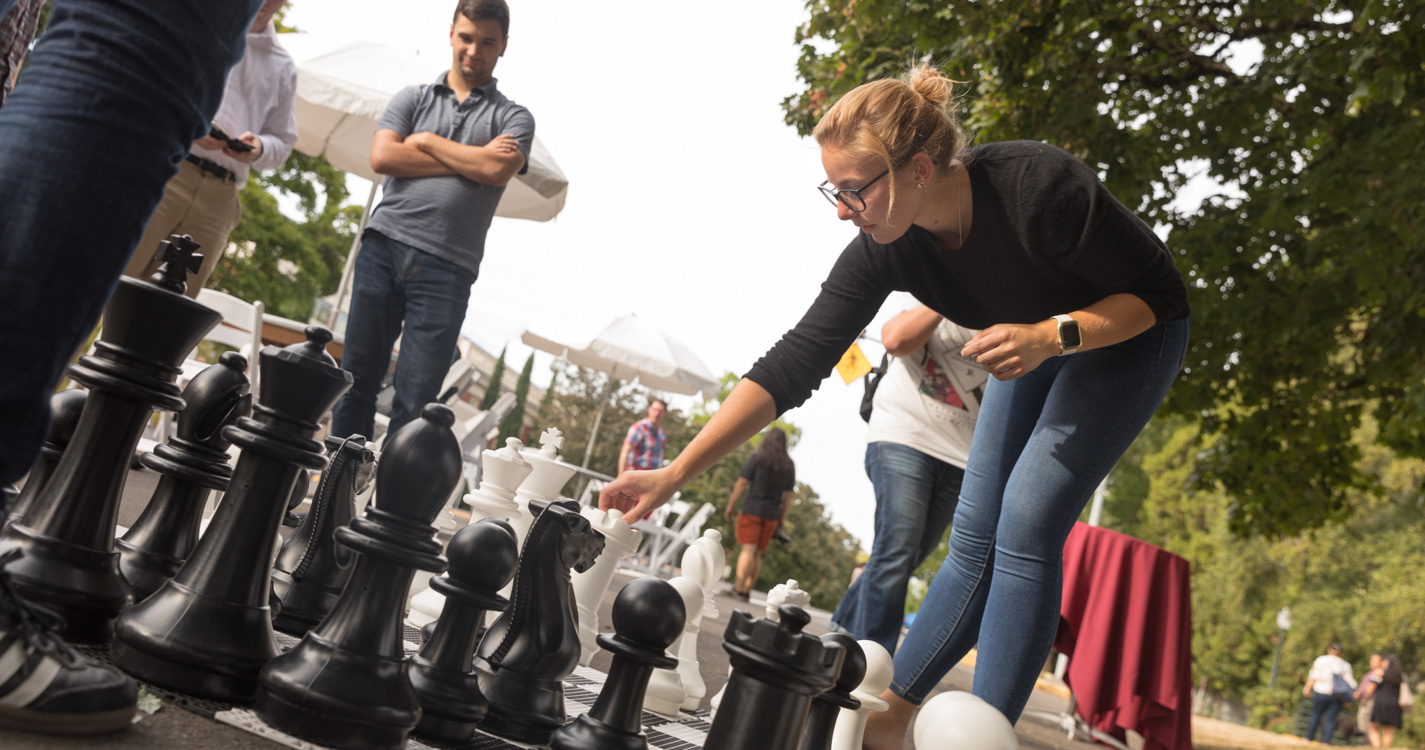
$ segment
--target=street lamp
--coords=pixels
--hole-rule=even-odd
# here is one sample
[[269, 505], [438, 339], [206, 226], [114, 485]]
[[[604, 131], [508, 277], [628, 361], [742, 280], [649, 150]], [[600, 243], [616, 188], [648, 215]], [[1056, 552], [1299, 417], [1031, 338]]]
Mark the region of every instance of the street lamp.
[[1276, 623], [1280, 631], [1278, 635], [1274, 657], [1269, 680], [1269, 689], [1275, 687], [1278, 673], [1282, 650], [1282, 644], [1291, 625], [1291, 614], [1289, 608], [1284, 606], [1276, 615]]

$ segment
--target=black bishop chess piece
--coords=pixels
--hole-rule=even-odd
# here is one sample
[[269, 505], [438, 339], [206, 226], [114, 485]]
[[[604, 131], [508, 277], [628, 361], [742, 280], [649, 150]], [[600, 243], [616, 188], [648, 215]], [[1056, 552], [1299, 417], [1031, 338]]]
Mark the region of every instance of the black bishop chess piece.
[[274, 618], [274, 626], [280, 631], [300, 637], [318, 625], [334, 605], [350, 577], [355, 557], [349, 548], [336, 544], [335, 531], [348, 525], [356, 514], [356, 497], [368, 486], [375, 468], [375, 455], [360, 434], [344, 438], [332, 436], [325, 439], [330, 461], [321, 478], [308, 512], [282, 545], [271, 575], [275, 609], [280, 602], [280, 610]]
[[813, 697], [832, 686], [841, 670], [846, 651], [836, 642], [825, 642], [801, 631], [811, 620], [806, 611], [793, 605], [783, 605], [777, 609], [781, 622], [765, 618], [754, 618], [743, 610], [734, 610], [725, 632], [724, 648], [730, 655], [731, 672], [724, 695], [704, 745], [705, 750], [795, 750], [802, 735]]
[[456, 531], [444, 552], [449, 560], [448, 576], [432, 579], [430, 587], [447, 598], [431, 633], [418, 654], [410, 659], [409, 675], [422, 709], [416, 733], [451, 740], [468, 740], [488, 711], [488, 703], [481, 692], [472, 665], [474, 648], [486, 611], [505, 611], [509, 601], [498, 593], [513, 578], [518, 560], [518, 543], [513, 528], [503, 519], [487, 518]]
[[[20, 520], [50, 477], [72, 438], [79, 421], [88, 392], [82, 389], [67, 389], [54, 393], [50, 398], [50, 426], [38, 460], [31, 470], [19, 495], [10, 508], [10, 520]], [[5, 519], [0, 519], [1, 527]]]
[[683, 631], [688, 614], [682, 597], [672, 585], [657, 578], [641, 578], [628, 583], [617, 595], [612, 608], [614, 635], [600, 634], [597, 638], [599, 645], [613, 654], [611, 667], [603, 688], [590, 711], [554, 732], [549, 743], [552, 750], [647, 750], [647, 741], [641, 730], [641, 718], [645, 692], [654, 669], [674, 669], [679, 659], [666, 651]]
[[176, 381], [183, 359], [222, 318], [217, 312], [183, 295], [187, 268], [194, 264], [196, 244], [179, 240], [162, 247], [165, 263], [149, 282], [121, 278], [104, 312], [104, 326], [93, 355], [86, 355], [68, 369], [69, 376], [90, 389], [72, 440], [48, 480], [18, 522], [11, 522], [0, 534], [0, 553], [19, 549], [24, 555], [8, 567], [12, 585], [26, 600], [56, 612], [65, 621], [64, 639], [80, 643], [102, 643], [112, 638], [114, 619], [133, 602], [134, 596], [121, 574], [114, 540], [119, 503], [138, 439], [153, 410], [180, 411], [185, 407]]
[[388, 439], [377, 469], [375, 501], [364, 514], [336, 532], [337, 541], [359, 555], [350, 581], [328, 616], [290, 651], [272, 660], [261, 671], [255, 705], [257, 715], [276, 729], [317, 744], [355, 750], [392, 750], [403, 747], [422, 714], [420, 704], [409, 678], [402, 637], [405, 601], [416, 569], [440, 573], [447, 565], [431, 524], [462, 475], [462, 452], [453, 430], [454, 412], [440, 403], [425, 405], [420, 418], [406, 424]]
[[187, 407], [179, 414], [175, 435], [140, 458], [143, 465], [161, 475], [157, 488], [137, 520], [116, 543], [120, 553], [120, 569], [138, 602], [148, 597], [179, 570], [198, 541], [203, 508], [211, 491], [225, 491], [234, 468], [228, 463], [228, 443], [221, 430], [251, 413], [252, 403], [246, 358], [236, 352], [225, 352], [216, 363], [197, 374], [182, 392]]
[[605, 539], [580, 513], [580, 504], [571, 500], [531, 500], [528, 507], [536, 516], [523, 545], [511, 595], [511, 607], [492, 624], [480, 642], [474, 664], [481, 690], [489, 702], [489, 712], [479, 728], [489, 733], [527, 744], [545, 744], [554, 730], [565, 724], [563, 681], [577, 666], [581, 651], [570, 569], [585, 573], [603, 551]]
[[847, 634], [834, 632], [820, 636], [823, 643], [834, 644], [844, 650], [845, 656], [834, 686], [815, 696], [798, 750], [830, 750], [836, 722], [842, 708], [853, 712], [861, 707], [861, 701], [852, 694], [860, 685], [865, 676], [867, 665], [865, 653], [855, 638]]
[[305, 342], [280, 349], [269, 345], [260, 352], [259, 397], [252, 416], [224, 429], [223, 436], [242, 450], [228, 488], [208, 528], [181, 569], [152, 596], [123, 614], [116, 624], [116, 636], [112, 650], [114, 664], [141, 679], [172, 690], [224, 701], [247, 703], [254, 698], [259, 669], [279, 652], [269, 608], [270, 580], [278, 528], [301, 468], [322, 469], [327, 461], [320, 443], [311, 438], [319, 428], [317, 421], [351, 385], [352, 376], [339, 368], [324, 349], [333, 336], [324, 327], [308, 326]]

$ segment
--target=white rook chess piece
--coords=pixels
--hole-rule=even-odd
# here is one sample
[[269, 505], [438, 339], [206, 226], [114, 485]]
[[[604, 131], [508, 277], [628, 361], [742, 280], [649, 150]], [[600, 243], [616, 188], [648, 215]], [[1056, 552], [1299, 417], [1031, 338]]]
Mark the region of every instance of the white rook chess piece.
[[598, 612], [619, 562], [637, 549], [642, 534], [624, 521], [622, 511], [613, 508], [606, 513], [596, 507], [587, 507], [581, 510], [581, 515], [590, 521], [591, 526], [605, 536], [605, 549], [591, 568], [583, 573], [575, 572], [572, 576], [572, 585], [578, 609], [578, 621], [581, 646], [580, 666], [588, 666], [599, 650], [597, 639], [600, 627]]
[[861, 750], [867, 715], [872, 711], [886, 711], [889, 703], [880, 697], [893, 680], [894, 672], [893, 658], [880, 643], [862, 639], [859, 643], [866, 658], [866, 673], [860, 685], [852, 694], [862, 703], [858, 710], [840, 709], [834, 728], [830, 750]]
[[[779, 607], [784, 604], [790, 604], [804, 609], [809, 605], [810, 593], [800, 589], [798, 580], [788, 579], [786, 583], [775, 585], [768, 594], [765, 607], [765, 617], [775, 622], [780, 622]], [[726, 689], [725, 683], [723, 688], [710, 700], [710, 718], [714, 718]]]
[[[676, 717], [680, 708], [686, 697], [686, 691], [678, 669], [659, 669], [652, 672], [643, 703], [644, 708], [655, 713]], [[669, 648], [669, 652], [679, 655], [681, 642], [689, 638], [696, 639], [703, 603], [703, 590], [696, 581], [685, 576], [672, 577], [669, 582], [682, 597], [687, 615], [684, 629], [677, 639]]]
[[701, 613], [697, 618], [689, 617], [690, 633], [681, 640], [677, 655], [679, 659], [678, 671], [682, 680], [686, 693], [682, 708], [689, 711], [696, 711], [706, 695], [706, 684], [701, 676], [697, 653], [697, 640], [701, 620], [715, 618], [719, 615], [714, 596], [715, 587], [725, 574], [726, 562], [721, 533], [714, 529], [709, 529], [689, 546], [682, 558], [682, 574], [696, 581], [703, 590], [704, 598]]
[[1006, 717], [997, 709], [970, 693], [952, 691], [935, 696], [923, 705], [914, 723], [913, 738], [916, 750], [947, 750], [973, 747], [977, 750], [1018, 750], [1019, 746], [1013, 727]]
[[[480, 484], [475, 491], [464, 496], [464, 502], [472, 507], [471, 522], [489, 518], [507, 520], [520, 509], [514, 501], [516, 490], [535, 468], [521, 457], [522, 442], [517, 438], [510, 437], [504, 449], [483, 451], [481, 455], [482, 474]], [[409, 602], [408, 620], [417, 627], [426, 625], [438, 618], [445, 602], [445, 596], [428, 588], [414, 595]]]

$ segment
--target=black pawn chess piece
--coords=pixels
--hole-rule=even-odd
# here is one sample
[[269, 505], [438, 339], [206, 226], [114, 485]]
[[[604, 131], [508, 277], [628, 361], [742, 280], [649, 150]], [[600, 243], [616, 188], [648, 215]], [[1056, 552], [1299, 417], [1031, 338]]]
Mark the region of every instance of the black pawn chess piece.
[[528, 507], [536, 515], [523, 545], [511, 595], [511, 607], [492, 624], [480, 642], [474, 666], [481, 690], [489, 701], [489, 712], [479, 727], [484, 731], [522, 743], [543, 744], [566, 720], [562, 680], [575, 670], [581, 651], [570, 569], [585, 572], [593, 565], [604, 546], [604, 539], [579, 512], [579, 504], [571, 500], [548, 501], [531, 500]]
[[292, 650], [272, 660], [262, 669], [256, 699], [256, 714], [270, 725], [286, 733], [322, 745], [356, 750], [401, 749], [420, 718], [421, 708], [409, 678], [402, 637], [405, 601], [416, 569], [440, 573], [447, 566], [431, 524], [462, 475], [462, 451], [452, 429], [454, 414], [448, 407], [434, 402], [423, 408], [421, 417], [402, 427], [388, 440], [377, 469], [375, 503], [359, 518], [335, 533], [338, 541], [359, 555], [349, 583], [328, 616]]
[[50, 426], [38, 460], [32, 468], [21, 492], [10, 508], [10, 520], [21, 520], [26, 510], [51, 476], [65, 449], [74, 436], [88, 392], [81, 389], [66, 389], [53, 394], [50, 399]]
[[813, 697], [832, 686], [841, 670], [846, 651], [837, 644], [821, 640], [801, 631], [811, 618], [804, 610], [791, 604], [778, 607], [780, 623], [767, 618], [755, 618], [743, 610], [734, 610], [725, 632], [724, 648], [730, 655], [731, 672], [724, 695], [704, 745], [707, 750], [795, 750], [802, 735]]
[[250, 702], [255, 694], [258, 673], [264, 664], [279, 653], [269, 607], [270, 581], [278, 527], [301, 468], [322, 469], [326, 460], [321, 444], [311, 438], [319, 427], [317, 421], [351, 385], [351, 375], [339, 369], [324, 349], [332, 335], [325, 329], [310, 325], [306, 330], [307, 341], [284, 349], [268, 346], [260, 354], [259, 398], [252, 418], [243, 418], [223, 430], [223, 436], [242, 449], [228, 488], [208, 528], [181, 569], [154, 594], [118, 619], [112, 652], [114, 664], [141, 679], [172, 690], [225, 701]]
[[349, 525], [356, 512], [356, 496], [369, 484], [376, 459], [363, 436], [354, 435], [346, 438], [328, 437], [325, 442], [330, 452], [330, 462], [323, 473], [309, 510], [296, 529], [284, 542], [274, 565], [272, 580], [275, 610], [280, 602], [280, 611], [274, 618], [274, 625], [278, 630], [296, 636], [304, 635], [319, 623], [333, 607], [350, 577], [355, 558], [349, 549], [335, 543], [335, 530]]
[[509, 602], [498, 593], [513, 577], [518, 559], [518, 543], [513, 529], [505, 520], [488, 518], [462, 528], [452, 537], [446, 549], [449, 565], [448, 576], [431, 580], [431, 587], [447, 598], [430, 636], [417, 655], [411, 658], [409, 666], [410, 679], [423, 711], [416, 729], [416, 733], [452, 740], [468, 740], [488, 711], [488, 703], [479, 689], [478, 679], [472, 670], [472, 658], [481, 624], [487, 611], [504, 611]]
[[185, 407], [176, 381], [184, 356], [222, 319], [219, 313], [183, 295], [185, 270], [193, 257], [188, 246], [165, 246], [165, 262], [160, 271], [166, 286], [121, 278], [105, 310], [103, 330], [94, 355], [86, 355], [68, 369], [69, 376], [90, 389], [73, 437], [50, 478], [19, 522], [10, 523], [0, 534], [0, 553], [18, 548], [24, 555], [8, 568], [12, 586], [29, 601], [55, 611], [65, 621], [64, 639], [81, 643], [105, 642], [112, 637], [114, 618], [133, 602], [133, 594], [121, 574], [114, 540], [118, 507], [138, 439], [153, 410], [180, 411]]
[[835, 644], [845, 651], [845, 657], [839, 673], [833, 686], [815, 697], [806, 724], [799, 750], [829, 750], [838, 716], [842, 709], [853, 711], [860, 708], [862, 702], [851, 693], [858, 688], [865, 677], [866, 659], [864, 652], [853, 636], [842, 633], [828, 633], [821, 637], [822, 643]]
[[683, 630], [687, 616], [682, 597], [673, 586], [657, 578], [642, 578], [628, 583], [618, 594], [612, 608], [614, 635], [600, 634], [597, 639], [600, 646], [614, 654], [609, 675], [592, 709], [554, 732], [549, 743], [552, 750], [647, 750], [647, 741], [641, 730], [641, 716], [644, 697], [653, 669], [675, 669], [679, 660], [666, 650]]
[[138, 601], [142, 601], [169, 580], [181, 567], [198, 540], [203, 509], [211, 490], [224, 491], [233, 472], [227, 452], [229, 445], [221, 430], [251, 412], [252, 404], [246, 358], [234, 351], [222, 354], [218, 363], [202, 370], [182, 392], [187, 406], [179, 415], [175, 434], [168, 442], [143, 455], [140, 462], [161, 475], [157, 488], [135, 523], [116, 544], [120, 553], [120, 569]]

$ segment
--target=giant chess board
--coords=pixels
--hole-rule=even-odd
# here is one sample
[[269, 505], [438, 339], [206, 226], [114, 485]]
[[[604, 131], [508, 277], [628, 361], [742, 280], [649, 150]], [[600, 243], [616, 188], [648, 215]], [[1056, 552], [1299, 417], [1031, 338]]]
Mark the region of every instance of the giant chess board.
[[[267, 725], [250, 708], [194, 697], [142, 683], [144, 689], [169, 703], [287, 746], [301, 750], [323, 750], [323, 746], [295, 738]], [[671, 717], [644, 711], [642, 715], [643, 729], [651, 748], [659, 750], [700, 750], [711, 726], [705, 711]], [[566, 712], [570, 720], [590, 710], [602, 689], [606, 674], [580, 666], [564, 683]], [[477, 730], [476, 735], [467, 742], [454, 742], [412, 735], [406, 746], [410, 750], [499, 750], [540, 747], [514, 742], [483, 733]], [[404, 631], [404, 646], [408, 656], [416, 654], [420, 638], [418, 629], [407, 625]], [[77, 647], [90, 655], [107, 662], [110, 649], [104, 647]], [[295, 646], [300, 640], [277, 632], [278, 642], [285, 651]]]

